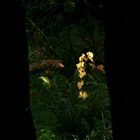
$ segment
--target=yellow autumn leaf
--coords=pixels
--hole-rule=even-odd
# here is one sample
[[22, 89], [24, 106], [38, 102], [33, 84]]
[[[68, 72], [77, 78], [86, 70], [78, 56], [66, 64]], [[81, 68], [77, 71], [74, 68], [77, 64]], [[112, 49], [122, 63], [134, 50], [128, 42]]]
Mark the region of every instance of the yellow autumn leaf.
[[84, 82], [82, 81], [78, 82], [77, 85], [78, 89], [81, 89], [84, 84]]
[[82, 78], [86, 75], [86, 70], [85, 72], [84, 68], [79, 68], [78, 72], [79, 70], [79, 77]]
[[88, 96], [87, 92], [83, 91], [85, 92], [81, 91], [79, 93], [79, 98], [86, 99]]
[[87, 56], [93, 58], [94, 56], [92, 52], [87, 52]]
[[87, 52], [87, 58], [91, 60], [93, 63], [93, 58], [94, 56], [92, 52]]
[[79, 61], [82, 62], [85, 60], [86, 60], [85, 54], [81, 54], [83, 55], [79, 57]]
[[84, 67], [84, 62], [78, 62], [80, 63], [76, 64], [78, 70], [80, 67]]

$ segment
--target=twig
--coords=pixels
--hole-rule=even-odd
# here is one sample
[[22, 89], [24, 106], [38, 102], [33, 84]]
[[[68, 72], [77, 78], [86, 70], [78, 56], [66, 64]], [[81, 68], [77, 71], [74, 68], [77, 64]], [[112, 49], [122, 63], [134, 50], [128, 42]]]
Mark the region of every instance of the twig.
[[[101, 113], [103, 121], [103, 126], [105, 130], [106, 126], [105, 128], [105, 122], [103, 112], [101, 110]], [[103, 135], [103, 140], [106, 140], [104, 133]]]
[[30, 18], [26, 17], [31, 24], [39, 31], [44, 38], [45, 39], [50, 51], [58, 58], [60, 57], [52, 50], [52, 46], [49, 42], [45, 34], [41, 31], [39, 27], [37, 26], [36, 25]]
[[31, 19], [27, 17], [28, 21], [38, 30], [45, 39], [49, 47], [50, 43], [49, 44], [48, 40], [45, 34], [41, 31], [39, 27], [37, 26], [36, 25]]
[[74, 52], [72, 45], [70, 33], [70, 25], [68, 20], [68, 36], [69, 46], [72, 54], [76, 61], [77, 58]]

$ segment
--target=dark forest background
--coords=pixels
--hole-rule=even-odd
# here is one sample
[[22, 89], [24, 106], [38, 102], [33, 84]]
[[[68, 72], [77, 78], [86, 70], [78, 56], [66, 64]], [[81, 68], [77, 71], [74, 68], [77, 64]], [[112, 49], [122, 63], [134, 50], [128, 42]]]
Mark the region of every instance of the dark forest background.
[[[104, 20], [104, 0], [30, 0], [26, 1], [22, 0], [22, 4], [25, 10], [26, 32], [28, 43], [28, 56], [30, 76], [30, 96], [32, 113], [38, 140], [112, 140], [112, 129], [110, 105], [110, 101], [106, 79], [104, 65], [104, 41], [105, 37]], [[80, 78], [78, 74], [79, 70], [76, 66], [76, 64], [80, 63], [79, 57], [86, 53], [90, 52], [94, 55], [93, 62], [89, 60], [84, 62], [84, 70], [87, 75]], [[82, 83], [80, 89], [78, 82]], [[81, 74], [84, 74], [83, 70]]]

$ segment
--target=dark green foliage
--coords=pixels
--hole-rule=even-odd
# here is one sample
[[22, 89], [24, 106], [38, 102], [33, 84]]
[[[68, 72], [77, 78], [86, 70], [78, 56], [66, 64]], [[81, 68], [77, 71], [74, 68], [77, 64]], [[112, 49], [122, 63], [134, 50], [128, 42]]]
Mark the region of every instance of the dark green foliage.
[[[89, 96], [86, 100], [81, 100], [78, 96], [78, 90], [76, 86], [77, 82], [76, 74], [75, 76], [74, 76], [69, 80], [64, 76], [63, 76], [58, 73], [54, 75], [52, 79], [50, 79], [51, 87], [44, 87], [47, 89], [43, 91], [44, 86], [41, 88], [41, 82], [43, 81], [38, 81], [40, 84], [39, 88], [40, 87], [43, 92], [39, 96], [43, 99], [39, 102], [44, 102], [45, 110], [42, 108], [41, 110], [47, 111], [46, 112], [43, 116], [45, 120], [44, 116], [46, 117], [46, 121], [44, 120], [44, 124], [46, 122], [46, 124], [45, 128], [48, 128], [53, 131], [56, 137], [66, 137], [70, 137], [67, 139], [73, 139], [73, 135], [79, 138], [80, 140], [84, 139], [94, 130], [98, 139], [102, 139], [103, 135], [104, 134], [106, 138], [110, 137], [111, 140], [111, 126], [110, 121], [111, 123], [110, 108], [110, 102], [106, 84], [105, 82], [99, 82], [95, 81], [95, 83], [91, 82], [87, 79], [87, 84], [85, 84], [85, 89], [87, 89]], [[92, 84], [92, 88], [88, 88], [90, 83], [91, 86]], [[41, 111], [40, 111], [39, 115], [41, 115]], [[37, 124], [41, 122], [36, 122]]]

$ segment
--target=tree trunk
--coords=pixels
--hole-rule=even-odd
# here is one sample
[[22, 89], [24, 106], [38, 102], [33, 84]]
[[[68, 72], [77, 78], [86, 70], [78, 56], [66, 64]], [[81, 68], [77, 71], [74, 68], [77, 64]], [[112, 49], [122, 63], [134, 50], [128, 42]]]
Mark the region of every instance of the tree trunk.
[[[136, 139], [139, 134], [135, 128], [139, 127], [138, 123], [139, 121], [138, 115], [138, 111], [139, 101], [137, 101], [138, 92], [139, 88], [138, 83], [135, 81], [139, 80], [139, 68], [137, 67], [138, 61], [138, 47], [137, 42], [139, 44], [138, 36], [134, 32], [138, 30], [139, 25], [137, 26], [138, 21], [137, 16], [135, 17], [134, 13], [137, 14], [136, 9], [133, 2], [129, 3], [129, 2], [124, 3], [123, 1], [111, 2], [105, 5], [106, 9], [106, 18], [105, 27], [106, 31], [105, 42], [105, 66], [108, 86], [110, 94], [112, 110], [111, 109], [112, 115], [112, 120], [113, 134], [114, 140], [121, 140]], [[133, 11], [130, 10], [131, 8], [136, 10]]]
[[22, 5], [20, 1], [16, 0], [17, 1], [6, 1], [1, 4], [3, 8], [0, 12], [2, 14], [1, 19], [1, 24], [2, 22], [1, 29], [1, 53], [0, 57], [1, 65], [1, 100], [2, 104], [1, 113], [1, 138], [5, 140], [17, 140], [15, 139], [22, 140], [36, 140], [36, 136], [35, 129], [33, 122], [30, 106], [29, 93], [28, 60], [28, 52], [25, 25], [25, 21], [24, 8], [20, 6]]

